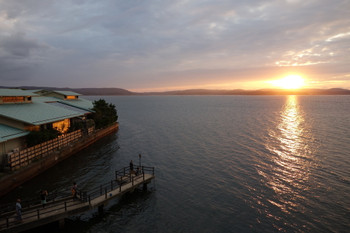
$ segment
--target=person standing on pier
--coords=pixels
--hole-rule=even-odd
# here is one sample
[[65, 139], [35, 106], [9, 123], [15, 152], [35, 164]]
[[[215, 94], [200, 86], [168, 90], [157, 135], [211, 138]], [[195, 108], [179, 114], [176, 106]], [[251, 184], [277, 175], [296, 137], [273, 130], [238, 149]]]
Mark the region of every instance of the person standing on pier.
[[48, 193], [46, 190], [41, 190], [40, 194], [41, 202], [42, 205], [44, 209], [46, 205], [46, 201]]
[[133, 161], [131, 160], [129, 165], [130, 167], [130, 174], [132, 174], [134, 168]]
[[20, 203], [21, 203], [21, 201], [18, 197], [16, 204], [16, 208], [17, 218], [18, 221], [22, 221], [22, 207]]
[[71, 189], [72, 194], [73, 198], [74, 201], [77, 197], [77, 186], [76, 182], [73, 182], [73, 185]]

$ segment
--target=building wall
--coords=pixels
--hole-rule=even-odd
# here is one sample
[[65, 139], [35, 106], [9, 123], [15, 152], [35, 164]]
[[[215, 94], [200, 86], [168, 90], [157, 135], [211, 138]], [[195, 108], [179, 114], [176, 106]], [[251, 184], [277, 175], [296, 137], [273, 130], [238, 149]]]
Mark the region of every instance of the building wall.
[[18, 138], [10, 140], [3, 142], [0, 143], [0, 169], [4, 164], [7, 157], [6, 155], [9, 153], [11, 153], [13, 150], [18, 148], [20, 150], [24, 148], [25, 137], [20, 137], [22, 138]]

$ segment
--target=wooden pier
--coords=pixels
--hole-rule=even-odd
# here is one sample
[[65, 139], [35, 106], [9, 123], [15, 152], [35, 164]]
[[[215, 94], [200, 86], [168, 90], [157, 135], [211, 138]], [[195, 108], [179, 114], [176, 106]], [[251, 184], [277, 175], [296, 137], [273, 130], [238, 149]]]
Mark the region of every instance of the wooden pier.
[[[135, 174], [135, 172], [130, 172], [129, 166], [115, 172], [115, 179], [96, 188], [88, 192], [78, 191], [78, 195], [75, 200], [70, 196], [59, 197], [47, 202], [47, 203], [44, 209], [41, 204], [35, 203], [26, 205], [27, 207], [22, 208], [22, 221], [18, 221], [15, 210], [3, 212], [0, 213], [0, 233], [7, 232], [20, 232], [41, 226], [53, 222], [59, 221], [63, 222], [65, 218], [72, 216], [97, 208], [101, 210], [109, 201], [126, 193], [131, 192], [142, 185], [145, 190], [149, 182], [155, 178], [154, 171], [154, 167], [148, 167], [142, 166], [140, 169], [140, 174]], [[14, 209], [15, 204], [12, 205]]]

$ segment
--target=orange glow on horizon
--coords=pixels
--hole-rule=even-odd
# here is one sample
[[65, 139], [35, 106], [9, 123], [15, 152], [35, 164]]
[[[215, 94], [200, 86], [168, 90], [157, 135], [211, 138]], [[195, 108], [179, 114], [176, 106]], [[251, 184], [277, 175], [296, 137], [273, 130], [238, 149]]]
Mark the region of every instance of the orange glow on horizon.
[[270, 81], [268, 82], [275, 86], [284, 89], [298, 89], [304, 86], [304, 79], [299, 75], [288, 75], [284, 77], [285, 78]]

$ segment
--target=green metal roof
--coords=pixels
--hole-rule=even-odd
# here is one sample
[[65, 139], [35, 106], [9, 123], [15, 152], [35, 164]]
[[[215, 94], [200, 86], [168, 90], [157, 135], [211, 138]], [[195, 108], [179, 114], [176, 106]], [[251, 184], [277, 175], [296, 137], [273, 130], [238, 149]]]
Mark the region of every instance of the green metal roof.
[[52, 91], [52, 92], [68, 96], [80, 96], [81, 94], [75, 92], [69, 91], [61, 91], [56, 90]]
[[67, 100], [61, 100], [60, 98], [59, 102], [72, 106], [78, 108], [91, 112], [94, 112], [91, 110], [93, 107], [93, 103], [91, 101], [81, 98], [77, 99]]
[[0, 116], [3, 116], [33, 125], [40, 125], [54, 122], [69, 118], [78, 117], [91, 112], [64, 108], [46, 103], [47, 102], [58, 102], [58, 99], [53, 97], [32, 97], [32, 103], [10, 104], [4, 104], [0, 105]]
[[35, 94], [31, 91], [30, 90], [14, 89], [0, 89], [0, 96], [37, 96], [37, 94]]
[[7, 141], [12, 139], [21, 137], [26, 135], [30, 133], [29, 132], [14, 128], [6, 125], [0, 124], [0, 142], [2, 142]]
[[81, 98], [77, 99], [65, 100], [59, 98], [53, 97], [43, 96], [39, 96], [41, 97], [35, 98], [32, 100], [43, 102], [58, 102], [77, 108], [85, 111], [94, 112], [91, 110], [93, 107], [93, 103], [90, 101], [86, 99]]

